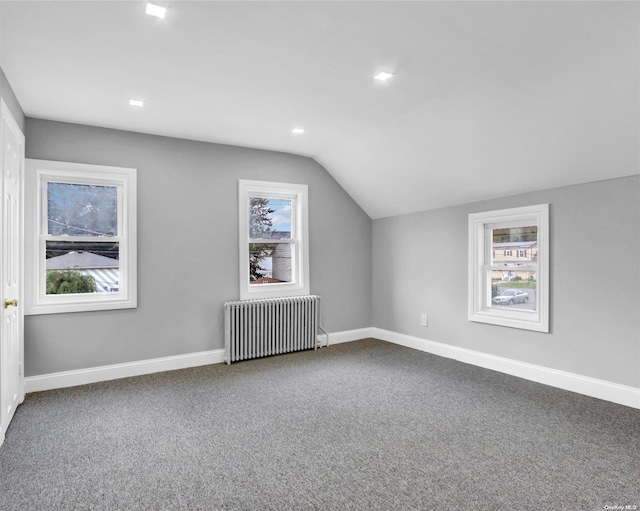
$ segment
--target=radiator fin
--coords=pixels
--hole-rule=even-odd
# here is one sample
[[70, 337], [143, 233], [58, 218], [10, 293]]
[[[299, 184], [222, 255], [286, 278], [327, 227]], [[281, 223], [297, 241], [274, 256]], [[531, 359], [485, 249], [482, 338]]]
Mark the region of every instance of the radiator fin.
[[232, 362], [290, 352], [317, 348], [317, 337], [319, 325], [320, 297], [315, 295], [230, 302], [225, 303], [225, 361], [228, 365]]

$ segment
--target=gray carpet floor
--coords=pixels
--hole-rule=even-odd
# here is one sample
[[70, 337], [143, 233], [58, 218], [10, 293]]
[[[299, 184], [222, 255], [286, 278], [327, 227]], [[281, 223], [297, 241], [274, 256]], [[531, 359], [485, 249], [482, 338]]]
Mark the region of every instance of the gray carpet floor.
[[375, 340], [363, 340], [322, 349], [226, 365], [206, 366], [28, 395], [16, 414], [0, 452], [0, 509], [4, 511], [53, 510], [427, 510], [603, 510], [610, 506], [640, 506], [640, 411]]

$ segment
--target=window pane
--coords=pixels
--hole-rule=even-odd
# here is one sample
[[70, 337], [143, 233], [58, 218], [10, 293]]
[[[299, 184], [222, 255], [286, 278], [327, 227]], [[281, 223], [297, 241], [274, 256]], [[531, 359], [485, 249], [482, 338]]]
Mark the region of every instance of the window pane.
[[93, 236], [117, 236], [117, 188], [110, 186], [101, 186], [48, 182], [47, 187], [47, 201], [48, 235]]
[[46, 241], [46, 272], [47, 276], [46, 289], [46, 294], [98, 293], [119, 291], [119, 243], [103, 242], [86, 243], [82, 242], [62, 242]]
[[492, 298], [491, 302], [491, 307], [535, 311], [537, 306], [537, 272], [533, 271], [522, 271], [515, 268], [503, 270], [494, 270], [490, 272], [491, 276]]
[[538, 226], [525, 226], [497, 229], [492, 229], [492, 240], [491, 253], [492, 264], [528, 265], [527, 264], [537, 263], [537, 253], [538, 247], [537, 240]]
[[261, 243], [257, 244], [249, 244], [250, 285], [260, 285], [287, 282], [292, 282], [292, 245], [289, 243], [272, 244], [266, 243]]
[[291, 239], [292, 212], [292, 199], [267, 198], [261, 197], [249, 197], [249, 226], [250, 238], [257, 239]]

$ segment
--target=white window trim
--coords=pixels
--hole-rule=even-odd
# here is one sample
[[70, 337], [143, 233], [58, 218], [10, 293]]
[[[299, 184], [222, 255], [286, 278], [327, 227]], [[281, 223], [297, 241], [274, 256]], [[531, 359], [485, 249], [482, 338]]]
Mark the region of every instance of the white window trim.
[[[308, 185], [248, 180], [239, 180], [238, 193], [239, 243], [239, 288], [241, 300], [303, 295], [310, 294], [309, 272], [308, 211]], [[277, 283], [258, 285], [249, 285], [249, 255], [248, 246], [250, 242], [249, 233], [249, 212], [248, 203], [249, 197], [271, 197], [294, 198], [295, 206], [292, 210], [292, 236], [294, 251], [294, 264], [291, 283]]]
[[[469, 215], [469, 274], [468, 319], [471, 321], [549, 333], [549, 204], [542, 204], [533, 206], [475, 213]], [[491, 242], [486, 233], [486, 226], [492, 226], [493, 228], [532, 225], [533, 221], [538, 227], [538, 261], [531, 269], [537, 270], [537, 284], [536, 288], [537, 302], [536, 311], [499, 309], [487, 305], [491, 300], [491, 285], [487, 283], [487, 261], [491, 253]], [[521, 266], [517, 268], [526, 270], [528, 266]]]
[[[25, 287], [25, 313], [30, 315], [133, 308], [137, 307], [137, 257], [136, 253], [137, 239], [137, 210], [136, 206], [137, 188], [136, 169], [31, 159], [26, 159], [26, 191], [25, 254], [26, 258]], [[43, 236], [47, 230], [46, 213], [46, 187], [42, 185], [49, 181], [77, 184], [88, 184], [118, 187], [118, 235], [113, 240], [119, 242], [119, 291], [110, 293], [89, 293], [58, 295], [47, 295], [45, 291], [46, 273], [46, 264], [44, 254], [45, 241]], [[74, 237], [70, 236], [68, 241], [74, 241]]]

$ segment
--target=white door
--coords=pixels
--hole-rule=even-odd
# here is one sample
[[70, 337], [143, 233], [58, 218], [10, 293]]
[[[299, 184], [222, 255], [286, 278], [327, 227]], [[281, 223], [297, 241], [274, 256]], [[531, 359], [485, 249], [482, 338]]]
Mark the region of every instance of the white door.
[[4, 440], [6, 430], [18, 404], [24, 399], [23, 357], [22, 268], [23, 253], [22, 246], [22, 195], [24, 160], [24, 137], [5, 103], [0, 98], [0, 156], [2, 175], [0, 186], [2, 205], [0, 209], [0, 225], [2, 230], [0, 237], [0, 309], [2, 313], [2, 323], [0, 331], [0, 445]]

